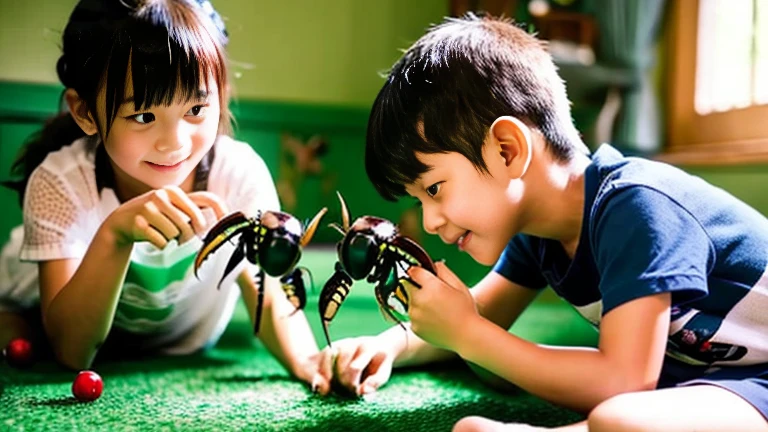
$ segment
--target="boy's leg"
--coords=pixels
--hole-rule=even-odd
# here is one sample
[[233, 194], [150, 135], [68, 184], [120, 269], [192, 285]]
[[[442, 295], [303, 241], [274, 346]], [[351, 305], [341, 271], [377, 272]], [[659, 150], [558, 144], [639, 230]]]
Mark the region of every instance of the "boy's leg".
[[[693, 385], [645, 392], [628, 393], [611, 398], [597, 406], [590, 414], [587, 421], [554, 429], [562, 432], [588, 431], [592, 432], [613, 431], [648, 431], [661, 432], [672, 431], [725, 432], [729, 431], [748, 432], [768, 432], [768, 420], [755, 407], [740, 396], [728, 390], [712, 385]], [[455, 424], [454, 432], [498, 431], [515, 431], [536, 430], [524, 425], [500, 423], [477, 417], [468, 417]]]
[[600, 404], [589, 414], [588, 421], [589, 431], [606, 431], [610, 430], [635, 431], [682, 431], [719, 432], [728, 431], [751, 432], [768, 432], [768, 421], [758, 409], [736, 393], [714, 385], [703, 384], [671, 388], [645, 392], [629, 393], [614, 397]]
[[503, 423], [476, 416], [471, 416], [462, 419], [454, 425], [452, 432], [522, 432], [531, 431], [554, 430], [562, 432], [584, 432], [588, 430], [586, 421], [553, 429], [543, 428], [517, 423]]

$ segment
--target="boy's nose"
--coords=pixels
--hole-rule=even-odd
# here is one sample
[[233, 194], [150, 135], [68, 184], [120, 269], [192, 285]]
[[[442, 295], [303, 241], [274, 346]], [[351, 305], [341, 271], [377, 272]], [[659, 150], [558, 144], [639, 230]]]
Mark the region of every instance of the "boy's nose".
[[424, 230], [429, 234], [437, 234], [438, 230], [441, 226], [445, 224], [445, 218], [441, 215], [437, 209], [433, 208], [433, 206], [423, 205], [422, 210], [422, 217]]

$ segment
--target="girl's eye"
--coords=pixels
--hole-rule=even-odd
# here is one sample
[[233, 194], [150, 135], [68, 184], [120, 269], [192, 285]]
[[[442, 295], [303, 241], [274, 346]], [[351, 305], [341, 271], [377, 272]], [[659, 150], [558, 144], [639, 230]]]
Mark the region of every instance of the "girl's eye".
[[206, 105], [197, 105], [193, 107], [185, 114], [197, 117], [198, 117], [203, 115], [205, 111], [206, 107]]
[[147, 124], [152, 122], [156, 119], [155, 118], [154, 114], [150, 113], [139, 113], [141, 114], [137, 114], [130, 116], [129, 117], [129, 118], [141, 124]]
[[441, 181], [430, 186], [426, 189], [426, 192], [428, 196], [433, 197], [439, 192]]

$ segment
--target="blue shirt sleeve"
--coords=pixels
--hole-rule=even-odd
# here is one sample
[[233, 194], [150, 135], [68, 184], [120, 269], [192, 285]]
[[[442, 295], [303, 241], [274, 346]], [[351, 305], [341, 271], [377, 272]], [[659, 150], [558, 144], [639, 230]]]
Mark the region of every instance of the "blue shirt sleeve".
[[494, 271], [512, 282], [527, 288], [536, 289], [543, 289], [549, 285], [541, 273], [541, 266], [536, 259], [536, 255], [532, 240], [529, 236], [517, 233], [507, 245], [501, 255], [494, 267]]
[[701, 224], [684, 208], [665, 194], [645, 186], [635, 186], [623, 189], [608, 197], [602, 210], [592, 218], [591, 243], [600, 277], [599, 289], [603, 299], [603, 314], [624, 303], [641, 297], [671, 291], [673, 304], [682, 304], [707, 295], [707, 276], [714, 262], [714, 246]]

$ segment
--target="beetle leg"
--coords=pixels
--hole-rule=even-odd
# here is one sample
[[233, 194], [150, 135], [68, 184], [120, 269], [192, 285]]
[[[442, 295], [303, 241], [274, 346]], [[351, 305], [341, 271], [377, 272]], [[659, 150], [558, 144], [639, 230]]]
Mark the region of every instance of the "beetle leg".
[[280, 278], [280, 281], [287, 298], [295, 308], [291, 315], [304, 308], [306, 304], [306, 287], [309, 286], [312, 290], [313, 284], [310, 271], [302, 267], [297, 267], [291, 272]]
[[218, 284], [217, 288], [220, 290], [221, 284], [224, 280], [242, 261], [245, 257], [246, 242], [245, 237], [241, 237], [241, 238], [228, 262], [223, 274]]
[[255, 314], [254, 315], [254, 335], [258, 334], [260, 328], [260, 324], [263, 308], [263, 302], [265, 287], [265, 273], [261, 270], [256, 274], [258, 289]]
[[411, 261], [415, 260], [418, 264], [434, 274], [437, 274], [432, 260], [424, 249], [417, 243], [411, 239], [405, 236], [398, 236], [392, 241], [392, 245], [399, 250], [397, 253], [402, 255], [404, 259]]
[[243, 233], [254, 226], [254, 222], [246, 217], [242, 212], [235, 212], [221, 219], [208, 233], [203, 241], [203, 245], [197, 255], [194, 262], [194, 272], [197, 277], [197, 272], [203, 261], [220, 247], [227, 241], [236, 236]]
[[336, 270], [326, 283], [323, 288], [320, 294], [318, 305], [324, 332], [328, 345], [331, 346], [331, 340], [329, 335], [328, 326], [335, 316], [338, 310], [348, 294], [353, 282], [352, 278], [345, 272], [340, 263], [336, 262]]
[[[393, 312], [393, 310], [404, 315], [407, 314], [408, 303], [407, 294], [404, 287], [395, 273], [393, 278], [382, 278], [374, 286], [374, 293], [381, 310], [385, 317], [396, 323], [405, 330], [404, 324]], [[396, 300], [404, 310], [399, 310], [388, 303], [389, 298]], [[392, 268], [393, 273], [396, 270]]]

